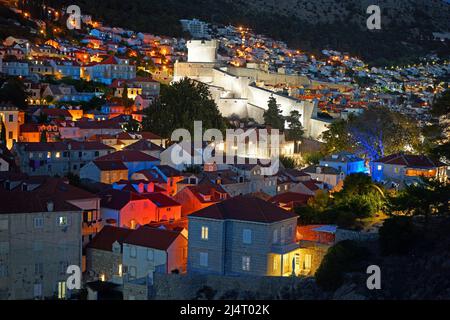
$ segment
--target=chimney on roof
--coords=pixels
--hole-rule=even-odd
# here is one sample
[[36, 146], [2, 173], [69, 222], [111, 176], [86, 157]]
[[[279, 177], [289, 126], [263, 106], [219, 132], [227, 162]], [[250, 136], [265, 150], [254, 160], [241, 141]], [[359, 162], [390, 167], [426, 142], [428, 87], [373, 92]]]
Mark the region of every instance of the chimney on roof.
[[221, 185], [222, 183], [222, 178], [220, 172], [217, 177], [216, 182], [217, 185]]
[[47, 204], [47, 211], [49, 212], [53, 212], [54, 210], [54, 202], [52, 201], [48, 201]]

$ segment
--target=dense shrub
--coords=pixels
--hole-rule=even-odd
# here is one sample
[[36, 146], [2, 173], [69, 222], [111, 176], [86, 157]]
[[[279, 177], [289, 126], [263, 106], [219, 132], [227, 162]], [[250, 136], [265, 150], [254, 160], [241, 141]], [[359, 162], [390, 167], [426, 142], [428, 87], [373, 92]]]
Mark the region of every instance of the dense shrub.
[[350, 240], [346, 240], [338, 243], [329, 249], [315, 275], [317, 283], [322, 289], [331, 291], [335, 290], [341, 286], [344, 279], [344, 275], [346, 272], [357, 271], [359, 263], [369, 254], [366, 248], [362, 247], [355, 242]]
[[387, 255], [394, 254], [405, 254], [409, 252], [414, 244], [417, 236], [412, 219], [411, 217], [401, 216], [394, 216], [384, 222], [383, 226], [379, 229], [379, 240], [381, 249], [383, 254]]

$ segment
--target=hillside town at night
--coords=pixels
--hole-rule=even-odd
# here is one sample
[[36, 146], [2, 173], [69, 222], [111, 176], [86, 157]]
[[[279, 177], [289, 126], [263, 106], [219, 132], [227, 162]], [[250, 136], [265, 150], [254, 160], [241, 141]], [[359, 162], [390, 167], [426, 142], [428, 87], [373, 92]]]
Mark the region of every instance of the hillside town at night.
[[[70, 11], [66, 2], [20, 0], [0, 2], [0, 296], [0, 300], [423, 300], [450, 299], [450, 186], [449, 182], [450, 102], [450, 53], [433, 50], [413, 60], [374, 64], [352, 52], [336, 48], [302, 49], [245, 25], [211, 23], [195, 18], [178, 19], [181, 36], [160, 35], [110, 24], [83, 8], [79, 13]], [[434, 30], [427, 41], [437, 46], [450, 46], [450, 31]], [[368, 286], [368, 267], [375, 265], [382, 273], [383, 289]], [[194, 138], [180, 140], [180, 131]], [[67, 279], [79, 274], [81, 279]]]

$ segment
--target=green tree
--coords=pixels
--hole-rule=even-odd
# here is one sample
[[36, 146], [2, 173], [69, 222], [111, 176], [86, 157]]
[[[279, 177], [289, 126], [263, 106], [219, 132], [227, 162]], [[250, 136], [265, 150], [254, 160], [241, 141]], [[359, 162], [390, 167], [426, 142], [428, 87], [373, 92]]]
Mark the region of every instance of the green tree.
[[47, 142], [47, 131], [45, 130], [44, 129], [41, 133], [40, 138], [40, 142]]
[[181, 128], [187, 129], [192, 135], [194, 131], [194, 121], [202, 121], [203, 130], [215, 128], [224, 131], [225, 129], [225, 122], [219, 111], [218, 107], [212, 98], [208, 88], [205, 84], [185, 78], [168, 86], [162, 86], [160, 96], [151, 107], [145, 109], [145, 117], [143, 123], [144, 130], [149, 130], [163, 137], [169, 138], [174, 130]]
[[355, 117], [349, 117], [348, 121], [342, 120], [333, 123], [327, 131], [323, 133], [322, 137], [325, 143], [324, 149], [324, 153], [328, 154], [343, 151], [362, 153], [366, 154], [372, 161], [387, 154], [396, 153], [408, 149], [421, 150], [422, 144], [420, 139], [421, 133], [417, 126], [416, 122], [404, 115], [390, 110], [384, 107], [372, 107], [359, 116]]
[[290, 157], [281, 156], [279, 159], [280, 159], [280, 163], [282, 164], [284, 168], [291, 169], [293, 169], [297, 167], [298, 165], [294, 158]]
[[22, 80], [17, 78], [11, 78], [5, 82], [0, 88], [0, 102], [10, 103], [19, 108], [24, 109], [27, 105], [28, 94], [26, 90], [25, 86]]
[[275, 129], [282, 130], [285, 128], [285, 120], [275, 98], [274, 97], [270, 97], [268, 103], [268, 108], [269, 109], [264, 112], [264, 118], [265, 124], [270, 126]]
[[292, 110], [290, 114], [286, 119], [287, 121], [289, 126], [289, 130], [287, 132], [287, 139], [292, 141], [296, 141], [296, 142], [301, 140], [304, 134], [304, 130], [300, 121], [301, 115], [298, 110]]
[[364, 218], [372, 216], [384, 208], [385, 202], [383, 190], [373, 182], [370, 176], [360, 173], [347, 176], [344, 181], [344, 186], [342, 190], [334, 194], [335, 204], [335, 209], [341, 212], [349, 212], [355, 215], [356, 218]]
[[322, 138], [324, 142], [323, 151], [324, 154], [330, 154], [339, 152], [343, 151], [347, 151], [351, 152], [355, 150], [354, 149], [353, 142], [348, 131], [348, 122], [345, 120], [339, 120], [332, 123], [329, 127], [329, 129], [322, 134]]
[[324, 153], [320, 152], [310, 152], [302, 153], [303, 163], [306, 164], [310, 165], [317, 164], [315, 165], [319, 164], [320, 160], [324, 158]]
[[368, 251], [365, 247], [361, 247], [357, 242], [346, 240], [338, 243], [329, 249], [327, 253], [323, 259], [321, 264], [316, 272], [315, 277], [318, 285], [324, 290], [331, 291], [338, 289], [342, 285], [345, 273], [355, 271], [359, 271], [361, 262], [368, 256]]
[[434, 100], [432, 105], [431, 112], [432, 116], [438, 120], [437, 122], [424, 127], [422, 132], [424, 136], [427, 151], [430, 155], [448, 162], [450, 161], [450, 130], [448, 126], [448, 121], [450, 121], [450, 90], [445, 90], [443, 94]]
[[135, 132], [139, 132], [141, 128], [141, 124], [136, 120], [132, 119], [131, 120], [126, 123], [125, 123], [123, 127], [124, 131], [133, 133]]
[[436, 180], [428, 179], [423, 179], [421, 183], [411, 184], [401, 191], [396, 195], [389, 197], [387, 209], [389, 214], [401, 214], [409, 216], [421, 216], [425, 218], [425, 226], [426, 228], [430, 216], [435, 215], [448, 216], [450, 212], [449, 204], [450, 184]]
[[407, 254], [413, 246], [415, 241], [417, 238], [416, 230], [411, 217], [401, 216], [394, 216], [384, 221], [382, 226], [379, 231], [379, 241], [382, 253], [386, 255], [395, 254]]

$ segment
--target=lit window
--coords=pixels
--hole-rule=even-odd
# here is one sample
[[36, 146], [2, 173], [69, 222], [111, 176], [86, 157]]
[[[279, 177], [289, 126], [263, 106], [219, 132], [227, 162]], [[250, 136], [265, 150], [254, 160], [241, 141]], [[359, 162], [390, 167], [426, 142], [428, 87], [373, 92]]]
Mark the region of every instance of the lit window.
[[273, 261], [273, 271], [277, 271], [278, 269], [278, 260], [276, 256], [274, 256]]
[[208, 267], [208, 253], [202, 252], [200, 252], [200, 266], [204, 267]]
[[51, 152], [48, 152], [47, 154], [47, 158], [50, 159], [51, 157]]
[[306, 254], [305, 256], [304, 265], [303, 263], [303, 268], [306, 270], [310, 270], [312, 266], [312, 256], [310, 254]]
[[246, 244], [251, 244], [252, 242], [252, 231], [249, 229], [244, 229], [243, 232], [243, 243]]
[[378, 165], [378, 168], [377, 166], [378, 171], [382, 171], [382, 165]]
[[121, 264], [119, 264], [118, 269], [118, 274], [121, 278], [123, 274], [123, 265]]
[[58, 226], [67, 226], [68, 224], [68, 218], [65, 216], [60, 216], [59, 218], [58, 216], [57, 224], [58, 222]]
[[209, 238], [209, 228], [205, 226], [202, 226], [201, 233], [201, 239], [204, 240], [208, 240]]
[[250, 271], [250, 257], [246, 256], [243, 256], [242, 259], [242, 270], [245, 271]]
[[65, 299], [66, 297], [66, 283], [65, 281], [61, 281], [59, 282], [58, 283], [58, 299]]
[[106, 275], [105, 274], [101, 274], [100, 277], [100, 281], [105, 282], [106, 280]]
[[56, 153], [56, 158], [60, 158], [61, 157], [61, 153], [59, 152]]

